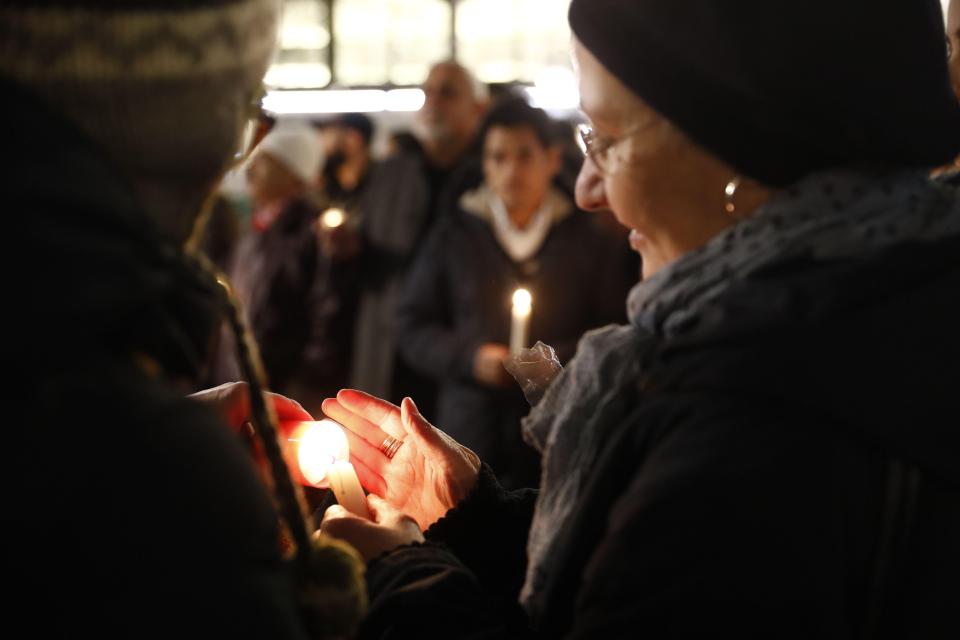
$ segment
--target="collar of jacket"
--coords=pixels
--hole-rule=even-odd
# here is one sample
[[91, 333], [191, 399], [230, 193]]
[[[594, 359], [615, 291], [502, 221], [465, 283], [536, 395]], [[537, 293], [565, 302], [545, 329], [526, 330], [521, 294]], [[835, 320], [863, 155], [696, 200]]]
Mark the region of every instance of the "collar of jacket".
[[[459, 200], [459, 206], [466, 212], [483, 220], [492, 226], [494, 214], [490, 206], [491, 199], [494, 195], [491, 189], [485, 184], [481, 184], [480, 186], [463, 194]], [[551, 226], [554, 226], [571, 215], [575, 209], [570, 198], [555, 186], [551, 186], [545, 196], [545, 200], [550, 204], [549, 209], [552, 215]]]

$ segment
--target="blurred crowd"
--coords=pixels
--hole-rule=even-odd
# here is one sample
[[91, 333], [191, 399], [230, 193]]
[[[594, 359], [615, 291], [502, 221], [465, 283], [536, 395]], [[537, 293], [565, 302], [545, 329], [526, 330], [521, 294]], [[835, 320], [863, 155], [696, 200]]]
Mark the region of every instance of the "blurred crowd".
[[[421, 85], [426, 99], [409, 130], [378, 133], [371, 117], [347, 112], [315, 120], [280, 118], [261, 109], [263, 80], [274, 55], [281, 18], [280, 0], [15, 0], [0, 4], [0, 70], [7, 160], [0, 182], [10, 241], [1, 255], [8, 311], [0, 352], [5, 365], [4, 568], [9, 583], [6, 634], [75, 638], [572, 638], [957, 638], [960, 634], [960, 434], [953, 419], [960, 366], [960, 0], [951, 1], [946, 23], [939, 0], [775, 2], [571, 0], [568, 13], [583, 123], [556, 121], [518, 95], [492, 92], [455, 61], [435, 64]], [[372, 153], [377, 139], [390, 138], [387, 153]]]
[[[375, 123], [367, 114], [349, 113], [314, 119], [279, 119], [260, 111], [247, 157], [227, 180], [208, 219], [202, 247], [230, 277], [259, 346], [271, 390], [295, 398], [317, 415], [322, 400], [349, 386], [399, 403], [404, 396], [416, 397], [422, 411], [491, 463], [506, 486], [531, 486], [539, 479], [538, 457], [521, 438], [519, 424], [530, 407], [502, 364], [510, 356], [511, 296], [518, 287], [530, 291], [533, 302], [525, 348], [540, 340], [554, 347], [562, 363], [573, 357], [578, 340], [588, 330], [626, 319], [624, 302], [627, 291], [640, 277], [639, 257], [627, 245], [627, 231], [608, 214], [586, 214], [572, 199], [582, 158], [573, 123], [555, 119], [527, 102], [524, 95], [507, 91], [496, 97], [462, 65], [444, 61], [433, 66], [421, 86], [426, 99], [410, 130], [392, 131], [386, 156], [373, 157]], [[225, 332], [207, 383], [216, 384], [241, 378], [229, 332]]]

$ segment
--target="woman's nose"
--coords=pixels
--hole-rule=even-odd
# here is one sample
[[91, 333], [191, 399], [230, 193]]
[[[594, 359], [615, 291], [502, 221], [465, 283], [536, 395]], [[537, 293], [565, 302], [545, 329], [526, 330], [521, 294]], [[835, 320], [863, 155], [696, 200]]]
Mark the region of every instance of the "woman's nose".
[[596, 211], [609, 209], [605, 193], [603, 177], [600, 173], [591, 159], [585, 158], [577, 178], [575, 189], [575, 199], [578, 206], [582, 209], [588, 211]]

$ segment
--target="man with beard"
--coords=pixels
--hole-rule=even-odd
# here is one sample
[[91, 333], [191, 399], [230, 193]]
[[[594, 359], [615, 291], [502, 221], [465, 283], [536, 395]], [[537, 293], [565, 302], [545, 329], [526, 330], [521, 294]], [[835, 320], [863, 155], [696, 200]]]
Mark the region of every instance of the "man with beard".
[[[421, 148], [407, 150], [390, 157], [372, 171], [356, 209], [358, 217], [358, 265], [361, 281], [353, 347], [351, 386], [394, 399], [413, 394], [426, 399], [423, 409], [429, 413], [434, 390], [432, 383], [404, 365], [397, 352], [394, 316], [400, 283], [437, 213], [449, 209], [449, 204], [468, 187], [477, 185], [481, 179], [479, 157], [473, 148], [478, 127], [487, 105], [487, 90], [462, 66], [453, 62], [442, 62], [433, 67], [423, 85], [425, 103], [416, 116], [415, 130]], [[344, 244], [348, 243], [347, 234], [342, 234]]]

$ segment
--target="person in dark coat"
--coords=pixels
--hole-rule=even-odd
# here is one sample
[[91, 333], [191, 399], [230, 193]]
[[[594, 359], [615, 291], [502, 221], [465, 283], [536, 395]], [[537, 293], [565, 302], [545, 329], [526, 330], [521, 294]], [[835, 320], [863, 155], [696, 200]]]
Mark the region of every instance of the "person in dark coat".
[[[954, 638], [960, 635], [960, 434], [954, 417], [960, 365], [960, 202], [956, 188], [930, 179], [929, 169], [949, 162], [960, 150], [960, 108], [948, 85], [941, 6], [936, 0], [896, 3], [810, 1], [805, 3], [572, 0], [570, 11], [582, 106], [593, 125], [581, 131], [589, 159], [579, 176], [577, 202], [589, 209], [609, 207], [631, 231], [631, 243], [643, 256], [644, 279], [628, 295], [629, 325], [591, 332], [524, 422], [525, 435], [544, 455], [539, 491], [506, 492], [470, 452], [425, 421], [408, 398], [398, 407], [354, 391], [343, 391], [323, 407], [352, 430], [351, 451], [378, 506], [376, 525], [333, 509], [322, 528], [354, 542], [367, 558], [371, 608], [361, 638], [657, 638], [729, 636], [763, 638]], [[861, 43], [897, 41], [904, 47], [870, 47], [866, 57]]]
[[[349, 351], [343, 337], [333, 333], [342, 307], [328, 256], [323, 252], [319, 231], [321, 213], [308, 196], [308, 190], [322, 163], [322, 151], [314, 132], [306, 126], [280, 125], [266, 135], [247, 166], [248, 181], [255, 206], [251, 228], [240, 240], [232, 259], [229, 274], [237, 295], [245, 307], [249, 323], [260, 349], [270, 386], [279, 393], [296, 398], [309, 409], [318, 411], [320, 400], [343, 386], [348, 379]], [[232, 343], [227, 340], [222, 354], [218, 382], [238, 379], [240, 373]]]
[[[0, 176], [10, 249], [2, 254], [9, 314], [2, 347], [7, 403], [3, 479], [4, 524], [5, 626], [10, 634], [40, 637], [167, 638], [184, 636], [293, 639], [349, 636], [363, 608], [362, 576], [347, 547], [322, 560], [330, 546], [313, 541], [279, 454], [270, 452], [272, 496], [255, 467], [240, 425], [253, 422], [259, 444], [274, 435], [258, 380], [224, 386], [189, 398], [184, 394], [202, 377], [212, 339], [223, 316], [239, 317], [208, 267], [185, 247], [203, 206], [238, 146], [238, 134], [273, 51], [279, 19], [279, 5], [269, 0], [134, 2], [18, 2], [0, 7], [0, 83], [5, 113], [18, 124], [4, 134], [5, 151], [15, 160]], [[311, 417], [293, 400], [269, 395], [279, 418], [303, 420]]]
[[397, 313], [398, 341], [409, 366], [435, 380], [439, 389], [436, 418], [456, 440], [471, 448], [494, 469], [505, 487], [536, 486], [539, 480], [539, 457], [521, 438], [520, 421], [530, 407], [503, 365], [509, 353], [512, 293], [520, 287], [531, 292], [533, 304], [526, 347], [540, 340], [554, 347], [562, 363], [573, 357], [578, 339], [588, 330], [625, 319], [623, 300], [632, 283], [624, 275], [626, 231], [618, 237], [573, 204], [572, 199], [553, 183], [561, 163], [549, 116], [518, 98], [492, 106], [481, 130], [485, 182], [462, 196], [455, 210], [442, 215], [410, 271]]
[[468, 70], [456, 62], [434, 64], [423, 84], [425, 103], [416, 116], [416, 131], [420, 145], [390, 156], [372, 169], [356, 207], [360, 250], [357, 257], [360, 285], [351, 369], [351, 385], [385, 397], [396, 398], [415, 392], [423, 396], [426, 404], [432, 404], [436, 390], [430, 379], [411, 369], [400, 356], [394, 319], [402, 280], [422, 246], [432, 224], [466, 188], [475, 186], [480, 180], [479, 161], [475, 152], [476, 133], [487, 106], [488, 94], [486, 86], [476, 80]]

